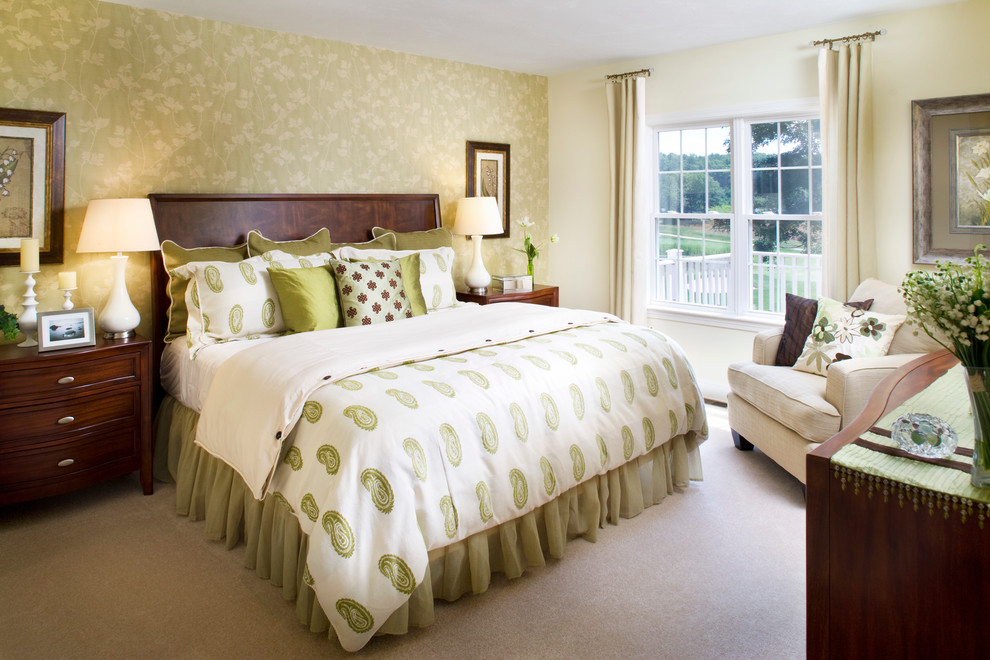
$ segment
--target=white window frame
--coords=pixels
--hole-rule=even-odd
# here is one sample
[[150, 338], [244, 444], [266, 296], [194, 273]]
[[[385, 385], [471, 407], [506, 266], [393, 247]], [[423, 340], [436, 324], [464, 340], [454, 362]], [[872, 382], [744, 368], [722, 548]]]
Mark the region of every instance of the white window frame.
[[[653, 295], [657, 290], [656, 273], [657, 235], [655, 222], [659, 197], [659, 155], [658, 132], [662, 130], [679, 130], [728, 125], [733, 145], [731, 156], [732, 184], [732, 214], [739, 222], [734, 223], [731, 235], [731, 251], [733, 255], [748, 255], [750, 250], [749, 219], [752, 215], [752, 177], [742, 177], [737, 186], [736, 173], [745, 169], [750, 150], [739, 147], [750, 143], [750, 124], [777, 121], [817, 119], [820, 114], [819, 98], [800, 99], [706, 110], [656, 114], [648, 116], [646, 122], [652, 136], [651, 162], [653, 186], [650, 217], [652, 242], [649, 282], [651, 301], [648, 306], [649, 319], [688, 322], [743, 330], [758, 331], [783, 325], [783, 314], [757, 311], [739, 308], [740, 301], [746, 300], [751, 290], [748, 259], [732, 258], [731, 289], [727, 309], [710, 308], [694, 304], [654, 300]], [[776, 214], [773, 219], [788, 219], [785, 214]], [[740, 231], [738, 225], [743, 223], [746, 230]]]

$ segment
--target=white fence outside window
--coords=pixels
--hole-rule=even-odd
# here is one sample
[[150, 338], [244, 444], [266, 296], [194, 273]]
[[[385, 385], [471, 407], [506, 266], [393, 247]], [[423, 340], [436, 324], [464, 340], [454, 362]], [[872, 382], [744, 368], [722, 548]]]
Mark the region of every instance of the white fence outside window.
[[[731, 254], [704, 256], [684, 256], [681, 249], [666, 250], [666, 259], [657, 259], [657, 299], [725, 308], [728, 304], [730, 292]], [[792, 254], [753, 251], [749, 268], [752, 281], [752, 310], [777, 313], [784, 311], [784, 294], [788, 293], [813, 298], [820, 296], [821, 255]]]

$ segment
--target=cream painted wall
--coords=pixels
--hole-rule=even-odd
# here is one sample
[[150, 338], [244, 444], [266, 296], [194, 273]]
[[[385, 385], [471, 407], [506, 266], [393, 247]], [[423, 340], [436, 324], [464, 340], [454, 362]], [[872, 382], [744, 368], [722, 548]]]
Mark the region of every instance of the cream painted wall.
[[[537, 241], [546, 239], [548, 203], [547, 78], [88, 0], [0, 0], [0, 107], [58, 111], [67, 113], [65, 265], [45, 265], [38, 277], [39, 311], [61, 308], [56, 274], [63, 269], [78, 271], [77, 306], [99, 306], [110, 288], [109, 255], [75, 255], [87, 201], [93, 198], [142, 196], [155, 192], [439, 192], [444, 225], [452, 226], [457, 199], [465, 193], [465, 142], [470, 139], [511, 145], [511, 208], [513, 219], [531, 216]], [[150, 334], [149, 256], [135, 253], [129, 260], [128, 288], [143, 317], [139, 332]], [[525, 258], [512, 250], [523, 242], [517, 226], [511, 239], [485, 240], [485, 261], [491, 272], [524, 272]], [[16, 266], [0, 268], [0, 303], [19, 315], [25, 283]], [[467, 238], [454, 237], [459, 260], [454, 279], [461, 280], [471, 257]]]
[[[875, 18], [655, 57], [551, 77], [549, 85], [550, 147], [550, 231], [561, 233], [567, 240], [558, 245], [551, 264], [550, 280], [561, 286], [561, 305], [608, 310], [608, 285], [600, 266], [608, 263], [607, 211], [609, 203], [604, 75], [650, 67], [655, 70], [647, 83], [647, 114], [711, 109], [817, 96], [817, 49], [808, 46], [812, 40], [860, 33], [879, 28], [888, 30], [874, 46], [874, 92], [876, 212], [879, 238], [879, 276], [895, 283], [912, 267], [912, 202], [910, 100], [990, 92], [990, 70], [986, 56], [986, 34], [990, 21], [990, 0], [970, 0], [934, 8], [886, 15]], [[726, 366], [733, 361], [749, 358], [753, 332], [657, 321], [652, 324], [671, 335], [688, 353], [700, 378], [724, 382]]]

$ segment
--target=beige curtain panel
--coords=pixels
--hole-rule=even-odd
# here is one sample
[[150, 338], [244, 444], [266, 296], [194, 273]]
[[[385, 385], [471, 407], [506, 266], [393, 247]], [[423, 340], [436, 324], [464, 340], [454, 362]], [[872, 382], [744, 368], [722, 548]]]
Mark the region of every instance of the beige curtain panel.
[[610, 229], [609, 273], [610, 277], [610, 312], [631, 323], [645, 325], [649, 277], [650, 215], [650, 165], [648, 157], [648, 136], [645, 120], [645, 77], [636, 75], [606, 82], [609, 127], [610, 207], [609, 215]]
[[825, 295], [844, 300], [863, 279], [877, 276], [877, 252], [873, 197], [872, 55], [872, 41], [840, 45], [835, 50], [825, 47], [819, 53], [819, 78], [823, 156], [825, 244]]

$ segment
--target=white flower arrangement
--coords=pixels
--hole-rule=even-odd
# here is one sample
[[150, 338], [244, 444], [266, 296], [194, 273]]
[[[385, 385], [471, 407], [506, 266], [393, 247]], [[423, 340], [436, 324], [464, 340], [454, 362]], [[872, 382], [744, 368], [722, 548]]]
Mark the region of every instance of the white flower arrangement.
[[990, 262], [979, 253], [987, 247], [979, 244], [974, 251], [974, 256], [966, 258], [962, 264], [937, 261], [935, 271], [912, 271], [907, 274], [900, 287], [909, 311], [907, 322], [917, 326], [940, 344], [950, 349], [965, 366], [979, 367], [990, 366], [990, 291], [986, 290], [990, 282]]
[[[538, 257], [543, 246], [537, 246], [532, 241], [532, 235], [529, 231], [530, 227], [535, 226], [535, 222], [530, 221], [529, 216], [525, 216], [522, 220], [516, 222], [525, 230], [524, 243], [524, 249], [515, 248], [515, 250], [527, 255], [528, 263], [527, 275], [534, 275], [534, 260]], [[557, 243], [560, 239], [558, 234], [552, 234], [549, 240], [550, 243]]]
[[974, 446], [972, 482], [977, 487], [990, 487], [990, 291], [986, 290], [990, 282], [990, 262], [983, 258], [979, 251], [987, 249], [983, 244], [975, 248], [973, 257], [967, 257], [962, 264], [937, 261], [935, 271], [912, 271], [907, 274], [900, 288], [908, 308], [908, 322], [918, 326], [941, 345], [952, 351], [966, 369], [968, 377], [967, 381], [974, 422]]

